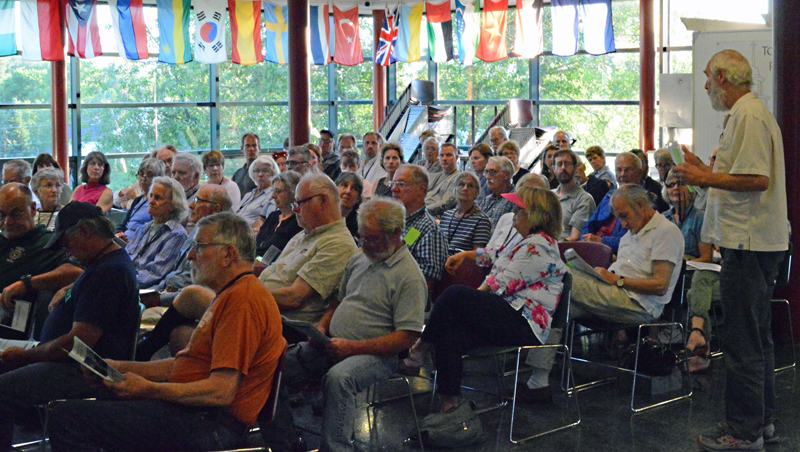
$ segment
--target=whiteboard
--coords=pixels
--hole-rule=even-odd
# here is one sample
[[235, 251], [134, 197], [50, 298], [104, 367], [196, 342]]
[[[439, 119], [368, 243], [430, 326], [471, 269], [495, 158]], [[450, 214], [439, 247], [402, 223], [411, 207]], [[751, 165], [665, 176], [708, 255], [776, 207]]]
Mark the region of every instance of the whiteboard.
[[750, 63], [753, 70], [753, 84], [751, 88], [774, 114], [773, 46], [772, 30], [767, 31], [739, 31], [704, 33], [695, 32], [693, 36], [693, 73], [694, 77], [693, 114], [694, 123], [693, 134], [693, 151], [705, 162], [718, 145], [723, 129], [723, 123], [726, 113], [713, 110], [707, 93], [704, 88], [707, 78], [703, 72], [712, 56], [721, 50], [733, 49], [741, 53]]

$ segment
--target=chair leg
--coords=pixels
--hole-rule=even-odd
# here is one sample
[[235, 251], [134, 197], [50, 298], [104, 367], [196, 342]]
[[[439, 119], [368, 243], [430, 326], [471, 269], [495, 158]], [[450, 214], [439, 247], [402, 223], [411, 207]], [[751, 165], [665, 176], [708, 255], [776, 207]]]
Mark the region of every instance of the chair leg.
[[688, 351], [686, 348], [686, 335], [682, 323], [662, 323], [658, 324], [646, 324], [640, 325], [637, 336], [637, 340], [635, 348], [635, 355], [633, 381], [631, 396], [631, 411], [637, 413], [691, 397], [693, 393], [692, 384], [692, 377], [690, 372], [688, 372], [688, 367], [680, 371], [689, 377], [689, 390], [688, 394], [681, 395], [670, 399], [639, 408], [635, 408], [635, 400], [636, 380], [638, 373], [639, 348], [641, 340], [641, 331], [643, 327], [676, 327], [680, 329], [681, 333], [681, 338], [684, 349], [684, 356], [688, 356]]
[[795, 368], [797, 362], [796, 353], [796, 348], [794, 342], [793, 328], [792, 325], [791, 309], [789, 301], [786, 299], [771, 299], [772, 303], [776, 303], [785, 304], [787, 312], [788, 325], [793, 359], [792, 364], [775, 369], [775, 373], [790, 369]]

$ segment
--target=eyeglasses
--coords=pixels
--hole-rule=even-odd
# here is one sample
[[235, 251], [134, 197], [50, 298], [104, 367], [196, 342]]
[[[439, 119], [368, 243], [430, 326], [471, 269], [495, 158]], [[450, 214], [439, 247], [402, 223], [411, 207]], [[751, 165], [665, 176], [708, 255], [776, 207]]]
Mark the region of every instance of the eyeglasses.
[[309, 163], [306, 161], [294, 161], [288, 160], [286, 163], [287, 166], [291, 168], [293, 168]]
[[218, 203], [213, 201], [202, 199], [198, 197], [196, 197], [192, 203], [192, 207], [193, 207], [197, 206], [198, 202], [203, 202], [211, 204], [218, 204]]
[[212, 242], [213, 243], [202, 244], [197, 242], [193, 240], [191, 243], [190, 251], [196, 253], [200, 250], [213, 246], [227, 246], [228, 244]]
[[206, 169], [214, 169], [221, 168], [224, 166], [220, 163], [215, 163], [211, 164], [206, 165]]
[[253, 174], [256, 175], [263, 175], [268, 174], [272, 175], [273, 174], [272, 171], [268, 170], [253, 170]]
[[493, 177], [497, 175], [500, 172], [496, 170], [486, 170], [485, 173], [489, 176]]
[[673, 182], [671, 183], [665, 184], [665, 187], [669, 189], [678, 186], [683, 186], [683, 184], [677, 182]]
[[322, 196], [324, 195], [322, 194], [315, 194], [304, 199], [296, 201], [297, 202], [292, 203], [292, 208], [296, 210], [298, 209], [311, 200], [317, 197]]
[[402, 181], [389, 181], [387, 182], [386, 183], [387, 187], [392, 188], [396, 186], [397, 187], [401, 189], [404, 189], [411, 186], [416, 185], [416, 183], [410, 183]]
[[669, 169], [673, 167], [674, 166], [670, 163], [659, 163], [654, 166], [659, 169]]

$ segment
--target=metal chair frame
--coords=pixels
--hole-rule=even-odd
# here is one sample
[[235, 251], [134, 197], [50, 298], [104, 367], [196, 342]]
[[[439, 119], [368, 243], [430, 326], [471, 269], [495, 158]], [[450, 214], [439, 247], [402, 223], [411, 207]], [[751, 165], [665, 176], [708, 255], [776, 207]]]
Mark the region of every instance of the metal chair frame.
[[[372, 425], [369, 414], [371, 407], [373, 411], [377, 408], [385, 404], [408, 397], [410, 404], [418, 437], [420, 450], [424, 452], [424, 448], [419, 421], [414, 400], [414, 393], [410, 381], [411, 377], [398, 375], [391, 378], [377, 382], [370, 386], [367, 390], [366, 398], [367, 400], [367, 415], [368, 425]], [[376, 401], [377, 388], [379, 385], [388, 383], [391, 382], [404, 382], [408, 394]], [[377, 416], [376, 421], [377, 424]]]

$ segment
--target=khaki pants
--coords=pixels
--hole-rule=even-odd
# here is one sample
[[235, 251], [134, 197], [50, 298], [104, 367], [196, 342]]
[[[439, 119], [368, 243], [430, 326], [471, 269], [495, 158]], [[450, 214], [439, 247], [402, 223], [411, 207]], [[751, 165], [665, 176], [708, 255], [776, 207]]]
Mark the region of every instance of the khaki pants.
[[605, 321], [630, 324], [638, 324], [651, 322], [655, 319], [622, 289], [614, 285], [607, 284], [598, 280], [579, 271], [574, 271], [573, 276], [573, 282], [570, 312], [571, 318], [588, 318], [597, 317]]

